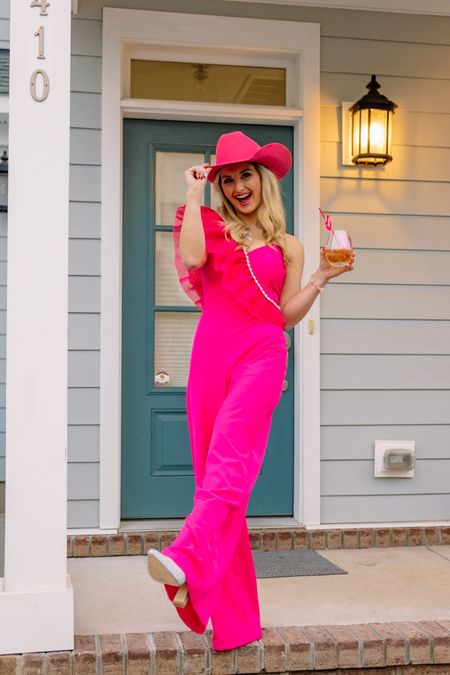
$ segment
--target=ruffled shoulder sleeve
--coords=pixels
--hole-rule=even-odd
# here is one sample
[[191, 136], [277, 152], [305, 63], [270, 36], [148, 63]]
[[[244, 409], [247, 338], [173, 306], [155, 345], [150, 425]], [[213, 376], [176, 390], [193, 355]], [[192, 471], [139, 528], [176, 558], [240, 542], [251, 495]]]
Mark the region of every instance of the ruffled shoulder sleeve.
[[[268, 321], [284, 327], [285, 319], [277, 302], [279, 298], [268, 300], [266, 288], [264, 293], [256, 282], [250, 261], [240, 245], [231, 238], [225, 239], [225, 223], [219, 214], [211, 208], [201, 206], [201, 214], [205, 237], [206, 252], [211, 259], [209, 267], [212, 272], [221, 275], [222, 287], [234, 297], [244, 308], [262, 321]], [[175, 255], [175, 264], [180, 284], [186, 293], [199, 308], [203, 309], [203, 268], [191, 269], [187, 268], [182, 261], [179, 252], [180, 233], [185, 210], [185, 205], [177, 208], [173, 230], [173, 235]], [[278, 261], [282, 268], [273, 269], [273, 273], [285, 275], [285, 270], [282, 264]]]
[[[187, 268], [180, 256], [179, 249], [180, 233], [185, 211], [185, 205], [177, 207], [173, 228], [173, 239], [175, 255], [174, 257], [175, 265], [180, 284], [185, 292], [199, 308], [203, 308], [203, 295], [202, 272], [202, 268], [192, 269]], [[236, 247], [236, 243], [231, 240], [226, 240], [224, 234], [224, 223], [219, 214], [215, 211], [207, 207], [201, 206], [201, 215], [205, 238], [205, 246], [207, 254], [221, 254], [225, 257], [228, 252]]]

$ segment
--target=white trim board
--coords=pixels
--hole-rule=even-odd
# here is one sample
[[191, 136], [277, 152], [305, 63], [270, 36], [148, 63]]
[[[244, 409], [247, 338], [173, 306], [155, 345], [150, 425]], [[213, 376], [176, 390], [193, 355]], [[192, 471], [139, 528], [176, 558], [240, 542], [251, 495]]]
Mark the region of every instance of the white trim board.
[[[318, 266], [320, 246], [317, 216], [320, 194], [320, 24], [208, 16], [104, 7], [103, 11], [102, 100], [101, 267], [102, 271], [101, 292], [100, 453], [100, 529], [120, 529], [121, 350], [122, 314], [122, 198], [123, 116], [151, 118], [274, 124], [290, 124], [294, 130], [294, 232], [303, 242], [306, 252], [305, 279]], [[135, 48], [151, 54], [164, 54], [159, 58], [180, 58], [180, 52], [189, 52], [189, 58], [226, 63], [229, 58], [241, 55], [243, 61], [259, 60], [288, 61], [288, 109], [276, 110], [265, 107], [206, 104], [187, 104], [182, 102], [138, 101], [127, 98], [128, 94], [126, 63]], [[312, 526], [320, 523], [320, 308], [318, 299], [303, 322], [296, 326], [294, 333], [296, 361], [294, 365], [294, 519]], [[313, 319], [317, 328], [312, 336], [307, 329], [309, 319]], [[211, 36], [211, 44], [205, 43], [205, 36]]]
[[418, 14], [445, 16], [450, 16], [450, 9], [449, 0], [429, 0], [425, 3], [421, 0], [306, 0], [226, 0], [229, 2], [250, 2], [260, 4], [273, 4], [292, 5], [300, 7], [312, 7], [349, 10], [381, 12]]
[[262, 106], [251, 106], [251, 110], [245, 105], [210, 104], [189, 102], [160, 101], [156, 100], [150, 102], [142, 99], [123, 99], [121, 103], [123, 117], [171, 120], [195, 121], [232, 123], [237, 120], [243, 120], [247, 123], [262, 124], [272, 124], [294, 126], [303, 115], [303, 111], [299, 108], [289, 108]]

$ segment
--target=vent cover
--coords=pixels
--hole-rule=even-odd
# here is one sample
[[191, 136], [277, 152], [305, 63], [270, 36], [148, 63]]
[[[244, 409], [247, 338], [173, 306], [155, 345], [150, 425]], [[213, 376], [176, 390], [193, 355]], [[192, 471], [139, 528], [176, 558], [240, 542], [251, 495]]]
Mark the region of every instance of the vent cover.
[[235, 98], [236, 103], [258, 105], [276, 105], [285, 106], [285, 82], [279, 79], [264, 77], [260, 77], [248, 76]]

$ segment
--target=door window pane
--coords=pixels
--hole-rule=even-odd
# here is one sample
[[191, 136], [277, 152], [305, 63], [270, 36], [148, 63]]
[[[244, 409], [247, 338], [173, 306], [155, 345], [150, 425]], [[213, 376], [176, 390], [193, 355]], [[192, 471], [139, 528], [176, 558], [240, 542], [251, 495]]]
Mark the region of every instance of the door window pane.
[[[219, 206], [221, 201], [220, 197], [213, 186], [211, 188], [211, 208], [215, 210], [217, 210]], [[216, 157], [215, 153], [211, 153], [211, 156], [210, 161], [211, 165], [214, 165], [216, 161]]]
[[150, 190], [151, 192], [155, 191], [155, 224], [160, 225], [172, 225], [175, 214], [176, 208], [181, 205], [185, 204], [186, 196], [186, 185], [184, 176], [184, 172], [192, 165], [204, 163], [204, 155], [200, 153], [176, 152], [171, 152], [157, 151], [155, 159], [155, 186], [151, 185]]
[[186, 386], [194, 333], [200, 316], [200, 312], [155, 312], [155, 344], [154, 371], [154, 386], [159, 388], [182, 387]]
[[131, 98], [170, 100], [197, 101], [259, 105], [286, 106], [286, 68], [192, 63], [131, 59], [130, 94]]
[[174, 249], [172, 232], [168, 232], [156, 231], [155, 236], [155, 304], [161, 306], [167, 305], [174, 306], [193, 306], [193, 302], [186, 294], [180, 285], [176, 271], [174, 260]]

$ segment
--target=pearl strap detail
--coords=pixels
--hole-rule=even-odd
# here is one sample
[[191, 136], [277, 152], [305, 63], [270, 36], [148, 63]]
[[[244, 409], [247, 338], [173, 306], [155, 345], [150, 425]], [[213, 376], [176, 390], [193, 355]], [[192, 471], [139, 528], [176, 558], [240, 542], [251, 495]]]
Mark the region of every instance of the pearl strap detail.
[[248, 268], [253, 279], [260, 290], [267, 300], [271, 302], [275, 307], [281, 311], [281, 307], [270, 297], [268, 295], [264, 290], [257, 279], [251, 266], [250, 261], [248, 256], [248, 252], [244, 249], [242, 249], [245, 255]]

